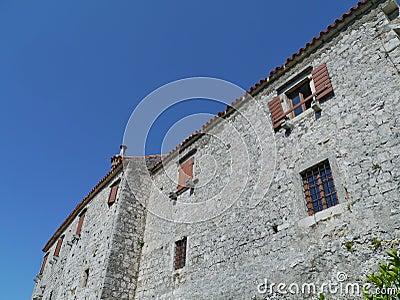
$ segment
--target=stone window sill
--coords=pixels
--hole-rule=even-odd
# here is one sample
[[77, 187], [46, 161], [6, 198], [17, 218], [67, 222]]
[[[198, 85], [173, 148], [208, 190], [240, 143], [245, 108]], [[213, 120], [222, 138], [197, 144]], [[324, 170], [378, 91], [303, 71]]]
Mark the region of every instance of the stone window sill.
[[298, 221], [298, 226], [301, 227], [310, 227], [316, 225], [318, 222], [326, 220], [334, 216], [342, 214], [344, 212], [344, 208], [343, 204], [339, 204], [321, 211], [316, 213], [315, 214], [302, 219]]

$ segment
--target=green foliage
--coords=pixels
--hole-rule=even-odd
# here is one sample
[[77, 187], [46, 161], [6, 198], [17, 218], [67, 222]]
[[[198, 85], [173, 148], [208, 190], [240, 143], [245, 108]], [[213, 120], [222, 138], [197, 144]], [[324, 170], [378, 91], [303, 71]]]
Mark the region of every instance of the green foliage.
[[318, 298], [318, 300], [325, 300], [326, 299], [324, 295], [322, 294], [320, 294]]
[[[382, 262], [378, 267], [379, 272], [371, 274], [367, 276], [367, 282], [374, 284], [369, 291], [364, 291], [364, 299], [373, 300], [383, 300], [400, 299], [400, 257], [398, 252], [395, 248], [390, 252], [388, 252], [389, 257], [386, 263]], [[375, 295], [375, 291], [377, 292]]]
[[139, 246], [142, 248], [143, 247], [145, 243], [143, 239], [140, 239], [139, 242]]
[[352, 252], [354, 251], [353, 247], [354, 241], [346, 241], [344, 244], [344, 245], [348, 251]]
[[380, 169], [381, 168], [379, 164], [378, 163], [374, 163], [372, 166], [372, 169], [375, 170]]
[[381, 245], [381, 240], [378, 239], [374, 237], [374, 238], [371, 239], [371, 241], [373, 244], [375, 248], [375, 250], [379, 248]]
[[348, 211], [352, 212], [351, 205], [352, 204], [348, 204], [347, 207]]

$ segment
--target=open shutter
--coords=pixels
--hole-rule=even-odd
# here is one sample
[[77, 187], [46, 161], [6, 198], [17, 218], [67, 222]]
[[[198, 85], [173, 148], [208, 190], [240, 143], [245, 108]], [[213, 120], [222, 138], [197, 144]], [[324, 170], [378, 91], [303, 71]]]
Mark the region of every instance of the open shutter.
[[43, 260], [39, 274], [43, 274], [44, 270], [49, 254], [50, 253], [46, 253], [43, 259]]
[[60, 239], [58, 240], [54, 254], [54, 256], [57, 256], [58, 257], [60, 252], [63, 241], [63, 238], [65, 237], [60, 237]]
[[111, 205], [114, 203], [115, 203], [118, 190], [119, 186], [118, 184], [113, 186], [112, 185], [111, 190], [109, 195], [108, 204]]
[[80, 216], [76, 232], [77, 235], [80, 235], [81, 233], [82, 228], [86, 212], [85, 210]]
[[180, 165], [179, 171], [178, 184], [178, 191], [179, 191], [186, 187], [186, 182], [191, 179], [193, 178], [193, 172], [194, 158], [193, 156]]
[[272, 123], [274, 128], [274, 129], [279, 127], [280, 126], [282, 121], [284, 118], [284, 114], [283, 109], [281, 104], [281, 100], [279, 96], [277, 96], [271, 100], [268, 104], [269, 110], [271, 114]]
[[326, 64], [324, 63], [312, 71], [312, 77], [316, 91], [316, 98], [319, 100], [331, 93], [333, 90], [332, 84], [329, 75]]

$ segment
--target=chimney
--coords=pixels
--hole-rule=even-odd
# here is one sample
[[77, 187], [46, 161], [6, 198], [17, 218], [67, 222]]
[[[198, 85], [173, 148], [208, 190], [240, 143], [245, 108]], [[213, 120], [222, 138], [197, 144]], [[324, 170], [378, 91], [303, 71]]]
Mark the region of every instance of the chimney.
[[127, 146], [125, 145], [121, 145], [120, 148], [120, 154], [115, 155], [112, 157], [111, 158], [111, 166], [113, 170], [122, 160], [124, 155], [125, 155], [125, 150], [126, 152]]
[[122, 156], [122, 158], [125, 154], [127, 147], [126, 145], [120, 145], [120, 156]]

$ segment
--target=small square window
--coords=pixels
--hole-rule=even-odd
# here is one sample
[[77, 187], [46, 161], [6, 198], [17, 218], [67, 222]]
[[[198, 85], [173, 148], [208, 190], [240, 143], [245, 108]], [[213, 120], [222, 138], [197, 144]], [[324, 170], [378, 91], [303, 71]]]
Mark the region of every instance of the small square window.
[[187, 241], [187, 237], [175, 242], [175, 249], [174, 268], [176, 270], [182, 268], [185, 266], [186, 256], [186, 251]]
[[312, 215], [318, 212], [333, 206], [337, 205], [339, 203], [335, 186], [330, 166], [328, 160], [327, 160], [301, 173], [302, 178], [303, 182], [303, 186], [309, 215]]
[[[312, 96], [312, 91], [310, 85], [310, 81], [308, 80], [297, 87], [292, 91], [286, 94], [289, 100], [289, 103], [290, 107], [293, 111], [292, 112], [292, 118], [293, 118], [299, 115], [311, 107], [312, 97], [310, 98], [311, 94]], [[311, 99], [306, 99], [309, 98]]]

